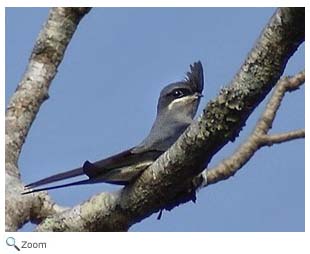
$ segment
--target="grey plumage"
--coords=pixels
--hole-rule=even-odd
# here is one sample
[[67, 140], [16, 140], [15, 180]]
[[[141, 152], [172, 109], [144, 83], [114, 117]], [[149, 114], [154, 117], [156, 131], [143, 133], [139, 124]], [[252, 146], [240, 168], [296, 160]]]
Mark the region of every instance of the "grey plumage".
[[156, 118], [148, 136], [137, 146], [115, 155], [93, 163], [86, 161], [82, 167], [62, 173], [54, 175], [32, 183], [25, 186], [27, 188], [34, 188], [39, 186], [85, 174], [89, 178], [84, 180], [67, 184], [60, 185], [38, 189], [30, 190], [23, 193], [24, 194], [45, 190], [53, 189], [75, 185], [103, 182], [115, 184], [125, 185], [132, 181], [137, 177], [177, 140], [178, 138], [191, 123], [197, 111], [204, 83], [202, 63], [199, 61], [191, 65], [186, 77], [183, 81], [170, 84], [163, 88], [158, 101]]

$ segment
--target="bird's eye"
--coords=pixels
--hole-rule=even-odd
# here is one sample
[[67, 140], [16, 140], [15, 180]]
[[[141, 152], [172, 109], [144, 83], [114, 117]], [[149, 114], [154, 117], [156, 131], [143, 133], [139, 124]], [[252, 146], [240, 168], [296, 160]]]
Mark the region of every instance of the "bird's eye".
[[175, 98], [179, 98], [183, 96], [184, 96], [184, 92], [180, 89], [176, 89], [178, 90], [174, 90], [172, 93], [172, 94]]

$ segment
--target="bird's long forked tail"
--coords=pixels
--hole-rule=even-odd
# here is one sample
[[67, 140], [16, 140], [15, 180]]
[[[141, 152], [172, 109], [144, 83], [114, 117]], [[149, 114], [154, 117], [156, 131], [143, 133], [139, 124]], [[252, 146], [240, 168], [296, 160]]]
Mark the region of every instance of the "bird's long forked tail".
[[[70, 178], [82, 175], [84, 174], [84, 171], [82, 167], [80, 168], [74, 169], [69, 171], [57, 174], [40, 180], [29, 184], [24, 187], [27, 188], [35, 188], [39, 186], [44, 185], [58, 181], [64, 180]], [[26, 194], [39, 191], [39, 189], [35, 190], [33, 190], [24, 192], [21, 194]], [[40, 189], [40, 190], [44, 190], [48, 188], [42, 188], [44, 189]], [[49, 187], [49, 189], [51, 188], [53, 187]], [[83, 180], [86, 181], [88, 180]], [[82, 184], [84, 183], [79, 183]]]
[[59, 185], [48, 187], [36, 189], [31, 190], [21, 193], [22, 195], [29, 194], [37, 192], [49, 190], [61, 188], [71, 186], [87, 184], [103, 182], [102, 181], [101, 179], [85, 179], [87, 180], [76, 181], [78, 182], [73, 182], [65, 184]]

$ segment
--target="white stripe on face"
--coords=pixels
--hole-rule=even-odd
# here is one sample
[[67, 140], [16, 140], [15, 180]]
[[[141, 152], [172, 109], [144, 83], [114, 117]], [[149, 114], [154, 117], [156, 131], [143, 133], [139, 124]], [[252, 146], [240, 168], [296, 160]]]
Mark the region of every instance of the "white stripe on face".
[[168, 106], [168, 110], [170, 110], [174, 108], [176, 106], [178, 106], [178, 104], [185, 105], [197, 99], [197, 96], [195, 95], [190, 95], [186, 96], [183, 97], [179, 98], [178, 98], [172, 101]]

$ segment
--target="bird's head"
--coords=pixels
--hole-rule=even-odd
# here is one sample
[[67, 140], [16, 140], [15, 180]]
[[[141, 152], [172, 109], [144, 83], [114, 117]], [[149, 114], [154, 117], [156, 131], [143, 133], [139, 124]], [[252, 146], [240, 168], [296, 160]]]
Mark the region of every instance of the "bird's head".
[[193, 119], [197, 111], [200, 99], [202, 96], [202, 92], [204, 84], [203, 72], [203, 68], [201, 62], [199, 61], [190, 66], [190, 70], [187, 74], [186, 78], [182, 81], [170, 84], [163, 88], [161, 92], [157, 107], [157, 116], [162, 115], [176, 119], [182, 120], [182, 118], [186, 119], [190, 118]]

